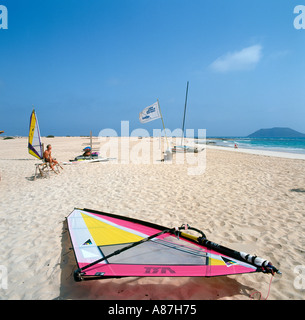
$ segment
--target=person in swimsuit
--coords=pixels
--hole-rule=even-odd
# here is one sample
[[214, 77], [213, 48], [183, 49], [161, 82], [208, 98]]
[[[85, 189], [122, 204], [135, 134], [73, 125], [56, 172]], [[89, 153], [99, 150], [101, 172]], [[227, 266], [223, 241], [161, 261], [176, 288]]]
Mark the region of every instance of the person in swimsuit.
[[52, 170], [56, 173], [57, 173], [54, 169], [54, 165], [59, 165], [61, 169], [63, 169], [59, 164], [57, 160], [53, 158], [52, 159], [51, 153], [52, 147], [49, 143], [47, 146], [47, 148], [43, 154], [43, 157], [44, 161], [49, 163]]
[[87, 147], [82, 150], [84, 151], [83, 156], [91, 156], [91, 147]]

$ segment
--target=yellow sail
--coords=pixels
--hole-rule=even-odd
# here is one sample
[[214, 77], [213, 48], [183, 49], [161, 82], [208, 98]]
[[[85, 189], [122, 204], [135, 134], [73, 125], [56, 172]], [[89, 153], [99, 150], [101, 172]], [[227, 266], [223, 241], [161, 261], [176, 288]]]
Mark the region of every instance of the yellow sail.
[[28, 140], [28, 150], [31, 155], [39, 159], [42, 159], [43, 157], [42, 143], [41, 142], [39, 127], [37, 117], [35, 113], [35, 110], [33, 110], [30, 119], [29, 137]]

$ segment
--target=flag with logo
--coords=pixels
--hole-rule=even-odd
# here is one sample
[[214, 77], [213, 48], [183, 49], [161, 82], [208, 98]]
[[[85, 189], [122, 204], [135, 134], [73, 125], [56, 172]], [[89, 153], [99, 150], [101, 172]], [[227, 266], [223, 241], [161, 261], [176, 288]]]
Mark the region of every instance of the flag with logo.
[[161, 118], [161, 115], [158, 102], [154, 103], [154, 104], [147, 107], [139, 114], [139, 119], [141, 123], [145, 123]]

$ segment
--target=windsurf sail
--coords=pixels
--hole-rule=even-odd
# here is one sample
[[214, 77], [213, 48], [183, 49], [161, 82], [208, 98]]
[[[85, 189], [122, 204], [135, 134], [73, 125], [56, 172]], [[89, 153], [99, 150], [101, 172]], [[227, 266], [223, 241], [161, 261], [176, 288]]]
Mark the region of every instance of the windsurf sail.
[[28, 142], [28, 150], [31, 155], [39, 159], [43, 159], [43, 151], [40, 134], [37, 116], [36, 115], [35, 110], [33, 110], [30, 119], [29, 135]]
[[[71, 241], [78, 267], [74, 273], [74, 279], [77, 281], [95, 278], [104, 278], [136, 276], [149, 276], [156, 277], [160, 276], [175, 277], [184, 276], [207, 277], [234, 274], [258, 272], [271, 273], [280, 272], [268, 261], [261, 258], [227, 248], [207, 240], [203, 232], [198, 229], [186, 225], [176, 228], [168, 228], [140, 220], [98, 211], [86, 209], [76, 209], [66, 218]], [[186, 230], [192, 230], [198, 233], [198, 237], [188, 234]]]

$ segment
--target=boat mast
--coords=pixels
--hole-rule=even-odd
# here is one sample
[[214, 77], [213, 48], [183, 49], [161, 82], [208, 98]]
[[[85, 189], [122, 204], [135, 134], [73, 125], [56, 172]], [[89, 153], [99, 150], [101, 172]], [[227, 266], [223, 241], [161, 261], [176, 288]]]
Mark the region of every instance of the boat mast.
[[184, 137], [184, 131], [185, 121], [186, 109], [187, 103], [188, 91], [189, 81], [187, 81], [186, 95], [185, 100], [184, 112], [183, 121], [182, 130], [181, 145], [182, 146], [183, 139]]

